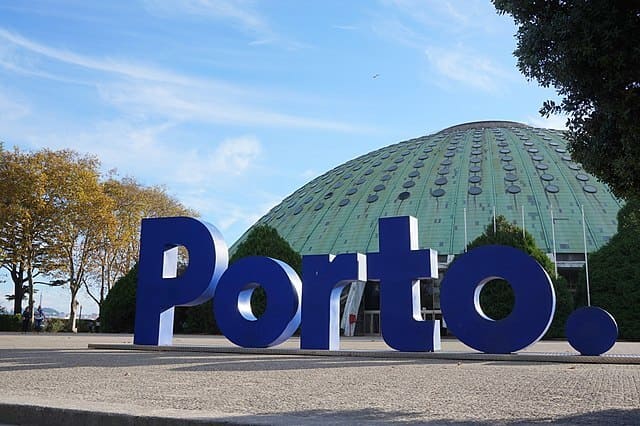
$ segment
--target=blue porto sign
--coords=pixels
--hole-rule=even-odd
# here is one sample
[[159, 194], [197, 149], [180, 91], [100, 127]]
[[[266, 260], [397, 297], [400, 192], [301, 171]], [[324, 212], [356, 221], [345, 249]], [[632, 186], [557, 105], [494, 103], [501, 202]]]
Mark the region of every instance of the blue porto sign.
[[[244, 347], [265, 348], [285, 342], [301, 325], [300, 349], [339, 350], [340, 292], [350, 282], [378, 281], [380, 285], [380, 316], [382, 337], [389, 346], [400, 351], [435, 351], [440, 349], [440, 321], [421, 320], [419, 280], [438, 278], [437, 252], [430, 249], [418, 249], [418, 220], [412, 217], [380, 218], [379, 223], [379, 252], [365, 254], [313, 255], [303, 256], [303, 279], [286, 263], [272, 258], [255, 256], [242, 259], [229, 266], [227, 245], [215, 226], [193, 218], [174, 217], [142, 220], [134, 342], [141, 345], [168, 345], [172, 343], [174, 306], [196, 306], [212, 298], [215, 318], [222, 333], [234, 344]], [[529, 256], [514, 248], [499, 246], [485, 246], [466, 253], [450, 266], [441, 285], [441, 310], [448, 327], [465, 345], [486, 353], [512, 353], [537, 342], [549, 328], [555, 312], [555, 293], [550, 279], [543, 267]], [[598, 355], [612, 348], [617, 335], [617, 326], [609, 314], [598, 308], [584, 308], [568, 319], [567, 333], [571, 344], [583, 354]], [[478, 299], [483, 286], [494, 279], [504, 279], [511, 285], [515, 298], [514, 307], [509, 317], [496, 321], [484, 315]], [[268, 302], [264, 314], [256, 319], [249, 305], [252, 293], [259, 285], [266, 291]], [[189, 255], [187, 270], [177, 276], [178, 246], [185, 247]]]

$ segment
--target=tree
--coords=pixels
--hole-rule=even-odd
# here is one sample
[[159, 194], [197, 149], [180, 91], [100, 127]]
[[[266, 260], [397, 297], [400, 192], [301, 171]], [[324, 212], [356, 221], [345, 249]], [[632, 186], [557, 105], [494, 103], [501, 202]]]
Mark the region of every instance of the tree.
[[[545, 337], [558, 337], [564, 335], [564, 327], [566, 320], [573, 309], [573, 301], [565, 280], [562, 276], [553, 277], [554, 265], [546, 254], [536, 246], [535, 241], [531, 234], [525, 231], [523, 239], [523, 230], [517, 226], [508, 222], [506, 218], [499, 215], [496, 219], [496, 232], [494, 232], [493, 223], [489, 224], [483, 233], [468, 245], [468, 250], [485, 245], [502, 245], [514, 247], [523, 251], [535, 259], [547, 272], [551, 276], [556, 295], [556, 312], [552, 323]], [[495, 280], [486, 284], [480, 295], [480, 303], [485, 313], [490, 317], [497, 320], [504, 318], [511, 312], [514, 301], [513, 289], [503, 280]]]
[[582, 164], [584, 168], [608, 184], [616, 195], [623, 198], [640, 195], [640, 140], [640, 3], [632, 1], [593, 0], [576, 2], [552, 0], [533, 1], [527, 0], [492, 0], [499, 13], [512, 15], [517, 27], [517, 47], [514, 53], [518, 60], [518, 68], [528, 79], [535, 79], [544, 87], [554, 86], [563, 99], [559, 105], [552, 101], [546, 101], [540, 111], [544, 115], [563, 112], [567, 114], [569, 147], [574, 159]]
[[110, 226], [111, 218], [111, 201], [103, 192], [99, 182], [99, 162], [95, 157], [83, 156], [73, 151], [67, 150], [55, 151], [43, 150], [34, 154], [35, 160], [41, 164], [51, 191], [45, 195], [51, 200], [55, 208], [50, 227], [50, 233], [47, 240], [47, 257], [50, 263], [47, 273], [65, 282], [70, 291], [70, 315], [68, 325], [70, 331], [77, 331], [76, 326], [77, 296], [86, 277], [90, 261], [100, 243], [99, 237], [104, 229]]
[[32, 313], [31, 322], [33, 321], [34, 303], [33, 296], [35, 283], [34, 278], [43, 271], [55, 269], [56, 265], [51, 260], [50, 255], [55, 248], [50, 243], [54, 232], [57, 209], [55, 193], [57, 189], [48, 178], [46, 156], [22, 152], [17, 148], [12, 151], [1, 151], [0, 170], [0, 246], [1, 264], [9, 273], [14, 285], [14, 313], [22, 313], [22, 301], [26, 293], [28, 297], [28, 305]]
[[[595, 252], [589, 255], [590, 289], [591, 303], [606, 310], [613, 315], [619, 325], [619, 337], [627, 339], [640, 339], [640, 198], [631, 198], [618, 213], [618, 231], [608, 243]], [[582, 306], [587, 305], [585, 286], [580, 286], [576, 294], [576, 306]], [[581, 282], [586, 283], [586, 276], [584, 268], [581, 275]]]
[[99, 243], [88, 267], [86, 279], [84, 283], [88, 294], [101, 308], [106, 296], [118, 278], [126, 274], [135, 264], [138, 258], [140, 233], [140, 225], [142, 218], [166, 216], [198, 216], [197, 212], [188, 209], [166, 193], [165, 189], [161, 187], [145, 187], [134, 179], [127, 177], [120, 179], [112, 173], [102, 184], [102, 189], [111, 201], [111, 211], [112, 219], [109, 226], [102, 227], [99, 237]]

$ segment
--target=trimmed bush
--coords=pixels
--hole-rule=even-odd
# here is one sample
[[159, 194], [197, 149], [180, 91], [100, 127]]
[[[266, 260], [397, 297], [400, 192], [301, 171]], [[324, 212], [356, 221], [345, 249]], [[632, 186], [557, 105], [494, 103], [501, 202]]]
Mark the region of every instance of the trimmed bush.
[[19, 314], [14, 315], [10, 314], [2, 314], [0, 317], [0, 331], [22, 331], [22, 316]]
[[[506, 218], [500, 215], [496, 219], [496, 232], [494, 233], [492, 222], [487, 226], [484, 233], [478, 237], [468, 245], [468, 250], [485, 245], [500, 245], [509, 246], [519, 249], [528, 254], [541, 264], [551, 277], [556, 295], [556, 310], [552, 324], [544, 337], [547, 338], [564, 337], [564, 326], [567, 318], [573, 310], [573, 300], [565, 279], [561, 276], [553, 278], [554, 265], [545, 253], [536, 246], [533, 236], [526, 231], [523, 239], [523, 229], [508, 222]], [[486, 315], [494, 319], [500, 319], [505, 317], [511, 312], [514, 300], [513, 293], [510, 287], [505, 281], [495, 280], [488, 284], [486, 289], [481, 292], [480, 302]]]
[[101, 311], [101, 331], [112, 333], [132, 333], [134, 329], [137, 280], [137, 273], [138, 269], [136, 265], [124, 276], [118, 280], [108, 294], [103, 303]]

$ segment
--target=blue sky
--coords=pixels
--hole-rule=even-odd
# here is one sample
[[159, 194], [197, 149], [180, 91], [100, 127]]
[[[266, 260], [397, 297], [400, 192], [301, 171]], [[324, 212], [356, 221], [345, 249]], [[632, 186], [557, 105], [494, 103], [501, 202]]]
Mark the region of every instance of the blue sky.
[[[229, 245], [275, 204], [314, 177], [354, 157], [389, 144], [431, 133], [462, 122], [490, 119], [514, 120], [542, 127], [563, 128], [564, 118], [541, 119], [537, 112], [543, 100], [556, 98], [553, 90], [543, 88], [519, 75], [513, 55], [515, 27], [508, 16], [498, 16], [489, 0], [440, 1], [432, 0], [311, 1], [289, 0], [122, 0], [105, 2], [77, 0], [32, 0], [28, 2], [0, 1], [0, 138], [6, 147], [17, 146], [23, 149], [70, 148], [99, 157], [105, 171], [116, 168], [121, 176], [134, 176], [146, 185], [165, 184], [167, 191], [221, 230]], [[68, 296], [61, 290], [43, 289], [52, 307], [68, 312]], [[98, 310], [85, 299], [85, 313]], [[1, 284], [2, 295], [11, 292], [9, 284]]]

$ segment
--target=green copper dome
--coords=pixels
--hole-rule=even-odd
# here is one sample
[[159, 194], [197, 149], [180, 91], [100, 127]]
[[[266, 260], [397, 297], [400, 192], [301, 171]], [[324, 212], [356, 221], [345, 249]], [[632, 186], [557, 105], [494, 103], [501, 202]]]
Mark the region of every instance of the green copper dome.
[[[301, 254], [372, 252], [378, 250], [377, 225], [379, 217], [410, 215], [418, 218], [420, 247], [436, 249], [440, 254], [456, 254], [465, 250], [465, 213], [468, 242], [477, 237], [492, 220], [494, 212], [521, 226], [524, 210], [524, 226], [534, 237], [539, 247], [551, 254], [554, 234], [556, 250], [558, 254], [580, 253], [584, 251], [581, 212], [583, 205], [586, 219], [588, 251], [602, 247], [617, 230], [616, 214], [621, 206], [605, 185], [599, 182], [570, 158], [562, 131], [536, 128], [513, 122], [491, 121], [458, 125], [433, 134], [391, 145], [363, 155], [336, 167], [303, 186], [287, 197], [256, 223], [274, 227]], [[552, 213], [555, 225], [552, 230]]]

